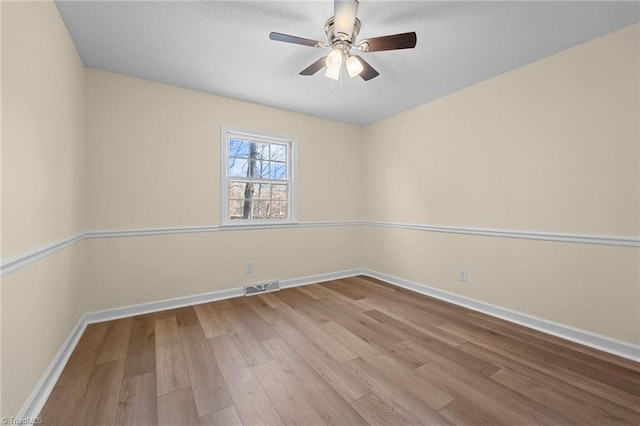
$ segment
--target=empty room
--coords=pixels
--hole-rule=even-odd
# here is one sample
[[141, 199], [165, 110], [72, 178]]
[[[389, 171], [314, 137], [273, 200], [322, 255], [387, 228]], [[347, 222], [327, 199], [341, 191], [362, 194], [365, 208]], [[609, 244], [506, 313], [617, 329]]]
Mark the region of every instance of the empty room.
[[530, 425], [640, 425], [640, 3], [635, 1], [388, 1], [366, 0], [280, 1], [1, 1], [0, 244], [0, 421], [4, 424], [96, 425]]

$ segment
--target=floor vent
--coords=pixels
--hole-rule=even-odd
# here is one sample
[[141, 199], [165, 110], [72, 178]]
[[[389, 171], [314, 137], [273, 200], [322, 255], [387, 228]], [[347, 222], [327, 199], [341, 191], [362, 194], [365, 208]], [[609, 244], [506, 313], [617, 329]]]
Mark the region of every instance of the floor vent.
[[277, 281], [272, 281], [268, 282], [244, 286], [244, 292], [245, 296], [249, 296], [263, 293], [277, 291], [280, 289], [279, 285], [279, 281], [275, 280]]

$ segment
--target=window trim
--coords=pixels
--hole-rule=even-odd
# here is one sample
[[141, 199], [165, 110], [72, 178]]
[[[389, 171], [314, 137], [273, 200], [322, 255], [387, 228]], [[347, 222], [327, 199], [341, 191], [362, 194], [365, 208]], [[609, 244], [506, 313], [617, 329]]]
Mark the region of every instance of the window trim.
[[[289, 225], [298, 223], [297, 214], [297, 187], [296, 183], [297, 171], [297, 138], [244, 129], [225, 125], [221, 125], [221, 152], [220, 165], [221, 169], [220, 204], [221, 211], [220, 222], [220, 227], [256, 227], [265, 226], [269, 227], [281, 225]], [[289, 147], [287, 154], [287, 167], [289, 191], [288, 214], [288, 219], [238, 219], [232, 220], [228, 218], [229, 201], [229, 180], [233, 180], [228, 175], [228, 142], [229, 136], [236, 136], [240, 138], [247, 138], [257, 142], [272, 143], [286, 143]]]

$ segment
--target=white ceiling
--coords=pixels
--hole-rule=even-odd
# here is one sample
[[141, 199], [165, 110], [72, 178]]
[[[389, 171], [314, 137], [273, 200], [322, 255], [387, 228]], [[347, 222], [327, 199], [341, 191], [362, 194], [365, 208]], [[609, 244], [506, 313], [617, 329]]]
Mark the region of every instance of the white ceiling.
[[531, 2], [383, 1], [361, 0], [358, 15], [362, 23], [359, 39], [410, 31], [417, 32], [416, 49], [361, 54], [379, 72], [380, 76], [368, 82], [347, 76], [343, 82], [343, 97], [337, 83], [333, 93], [322, 71], [311, 77], [300, 77], [297, 73], [325, 54], [324, 50], [268, 40], [269, 32], [274, 31], [325, 41], [324, 23], [333, 13], [333, 0], [315, 1], [57, 1], [57, 6], [86, 66], [354, 124], [366, 125], [610, 32], [640, 21], [640, 2], [612, 2], [537, 1]]

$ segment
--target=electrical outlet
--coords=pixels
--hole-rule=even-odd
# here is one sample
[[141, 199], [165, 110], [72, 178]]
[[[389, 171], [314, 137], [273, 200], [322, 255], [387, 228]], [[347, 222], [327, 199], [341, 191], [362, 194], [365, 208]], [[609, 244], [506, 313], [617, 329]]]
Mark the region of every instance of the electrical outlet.
[[458, 271], [458, 281], [463, 282], [468, 282], [468, 272], [466, 268], [459, 268]]
[[253, 273], [254, 271], [254, 262], [252, 261], [247, 261], [245, 264], [245, 273]]

